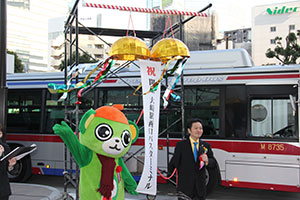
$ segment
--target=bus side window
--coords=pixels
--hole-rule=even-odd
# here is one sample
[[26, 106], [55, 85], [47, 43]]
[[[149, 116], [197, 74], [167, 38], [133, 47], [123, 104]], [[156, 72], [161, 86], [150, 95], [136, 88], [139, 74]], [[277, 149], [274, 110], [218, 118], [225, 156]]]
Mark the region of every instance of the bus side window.
[[290, 103], [289, 99], [251, 99], [251, 136], [256, 137], [280, 138], [296, 138], [295, 121], [295, 116]]
[[52, 127], [57, 123], [59, 123], [64, 120], [64, 114], [65, 116], [64, 109], [64, 101], [58, 101], [59, 97], [60, 99], [61, 94], [51, 94], [51, 93], [47, 91], [46, 96], [46, 108], [44, 124], [44, 132], [48, 134], [51, 133], [53, 133]]
[[221, 93], [221, 89], [218, 85], [217, 87], [213, 86], [200, 86], [202, 87], [196, 86], [198, 87], [190, 87], [185, 89], [185, 118], [187, 119], [194, 118], [198, 118], [202, 119], [204, 132], [203, 133], [204, 136], [213, 137], [220, 137], [220, 113], [221, 107], [220, 103]]
[[241, 85], [234, 85], [230, 86], [226, 86], [226, 93], [225, 114], [225, 137], [228, 138], [245, 138], [246, 127], [247, 125], [247, 108], [245, 86]]
[[41, 116], [41, 95], [42, 93], [40, 89], [21, 89], [19, 90], [9, 90], [8, 95], [8, 109], [7, 124], [7, 128], [8, 132], [22, 133], [25, 132], [38, 133], [40, 128]]

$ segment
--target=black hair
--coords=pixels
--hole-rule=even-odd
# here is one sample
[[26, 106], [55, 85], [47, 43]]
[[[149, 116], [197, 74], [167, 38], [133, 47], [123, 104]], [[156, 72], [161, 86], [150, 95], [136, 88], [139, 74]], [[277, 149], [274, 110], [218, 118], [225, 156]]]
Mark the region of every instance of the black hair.
[[195, 118], [191, 119], [190, 118], [187, 122], [187, 129], [191, 129], [193, 124], [194, 123], [198, 122], [202, 124], [203, 124], [201, 119]]

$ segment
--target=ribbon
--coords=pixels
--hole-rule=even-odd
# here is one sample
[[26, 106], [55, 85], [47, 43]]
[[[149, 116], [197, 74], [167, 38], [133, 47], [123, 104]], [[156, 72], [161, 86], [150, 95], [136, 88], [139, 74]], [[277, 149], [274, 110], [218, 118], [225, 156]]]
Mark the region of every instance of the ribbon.
[[[60, 93], [64, 93], [59, 99], [58, 101], [62, 101], [66, 99], [68, 95], [69, 92], [76, 89], [81, 89], [81, 91], [79, 91], [79, 95], [81, 96], [82, 90], [85, 88], [96, 82], [104, 77], [100, 77], [108, 72], [106, 71], [108, 63], [112, 64], [112, 60], [111, 62], [109, 61], [113, 58], [111, 57], [108, 58], [104, 60], [106, 61], [100, 61], [95, 64], [96, 63], [90, 64], [78, 64], [80, 65], [74, 67], [68, 74], [68, 79], [67, 84], [63, 85], [53, 84], [55, 83], [50, 83], [48, 84], [48, 88], [49, 92], [53, 94]], [[92, 71], [80, 82], [76, 84], [72, 84], [73, 80], [73, 78], [77, 77], [77, 76], [87, 70], [88, 69], [92, 69]], [[89, 79], [91, 75], [103, 66], [104, 64], [104, 69], [99, 72], [94, 81], [90, 80]], [[108, 65], [110, 66], [109, 69], [112, 65]]]
[[202, 150], [203, 148], [202, 153], [199, 157], [200, 162], [199, 166], [199, 170], [202, 169], [205, 164], [205, 163], [202, 158], [201, 155], [203, 155], [207, 153], [208, 151], [208, 149], [203, 145], [201, 145]]
[[[101, 81], [104, 77], [106, 77], [107, 72], [109, 71], [113, 63], [113, 60], [110, 61], [106, 62], [105, 61], [103, 68], [97, 75], [94, 80], [90, 85], [91, 86], [96, 84], [94, 83], [97, 83]], [[76, 104], [81, 104], [82, 91], [87, 87], [83, 87], [85, 88], [80, 89], [78, 93], [77, 92], [78, 102], [77, 100]]]
[[185, 59], [181, 59], [177, 61], [176, 65], [174, 67], [171, 71], [171, 73], [167, 74], [167, 76], [171, 75], [175, 70], [175, 72], [174, 76], [167, 88], [162, 98], [163, 98], [164, 103], [163, 104], [165, 110], [168, 105], [168, 101], [170, 96], [172, 96], [172, 97], [176, 102], [180, 101], [181, 98], [175, 94], [173, 93], [173, 89], [174, 89], [178, 81], [182, 74], [184, 66], [187, 60], [185, 57]]

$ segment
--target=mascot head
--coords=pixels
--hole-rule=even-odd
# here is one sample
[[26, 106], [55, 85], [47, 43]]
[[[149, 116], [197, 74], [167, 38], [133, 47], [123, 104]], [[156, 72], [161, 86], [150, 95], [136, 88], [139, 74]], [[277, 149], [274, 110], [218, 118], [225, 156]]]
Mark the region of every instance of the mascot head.
[[124, 156], [129, 149], [132, 143], [135, 142], [138, 136], [138, 127], [132, 122], [127, 120], [126, 116], [121, 112], [124, 106], [120, 105], [116, 105], [112, 106], [104, 106], [99, 108], [95, 110], [91, 109], [85, 113], [80, 122], [79, 128], [80, 134], [80, 143], [82, 144], [94, 152], [108, 157], [117, 158]]

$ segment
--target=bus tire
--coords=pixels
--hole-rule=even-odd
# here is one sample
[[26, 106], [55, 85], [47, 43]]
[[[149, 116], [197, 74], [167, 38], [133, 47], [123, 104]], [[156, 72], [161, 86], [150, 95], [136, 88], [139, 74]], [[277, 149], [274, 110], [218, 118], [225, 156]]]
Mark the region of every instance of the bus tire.
[[213, 192], [213, 191], [216, 187], [219, 183], [220, 185], [221, 179], [220, 172], [218, 164], [216, 162], [216, 166], [213, 168], [206, 168], [207, 181], [206, 186], [206, 194], [208, 195]]
[[26, 156], [20, 160], [18, 160], [13, 169], [14, 170], [9, 171], [8, 174], [9, 180], [12, 182], [25, 182], [31, 177], [32, 173], [31, 164], [31, 160], [30, 155], [28, 155]]

